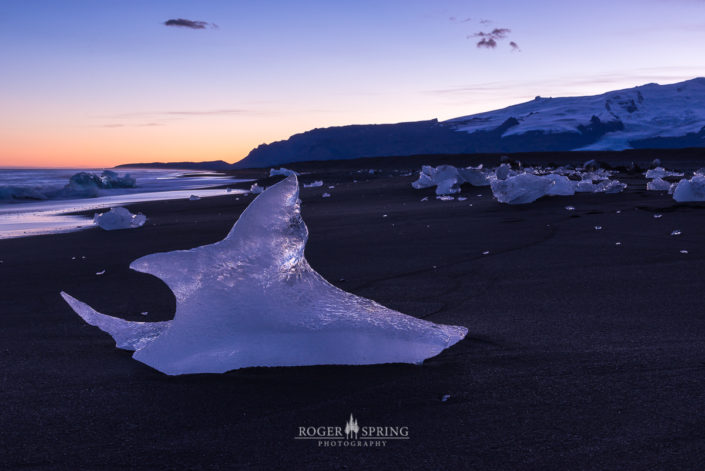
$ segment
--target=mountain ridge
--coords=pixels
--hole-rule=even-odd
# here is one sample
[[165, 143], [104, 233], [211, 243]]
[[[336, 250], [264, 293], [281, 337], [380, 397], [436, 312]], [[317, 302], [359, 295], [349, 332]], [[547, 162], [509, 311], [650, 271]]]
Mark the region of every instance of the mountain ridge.
[[[504, 108], [441, 121], [436, 119], [392, 124], [363, 124], [318, 128], [293, 135], [286, 139], [261, 145], [251, 150], [245, 158], [233, 164], [225, 164], [234, 169], [278, 166], [292, 162], [351, 159], [355, 158], [431, 154], [457, 154], [574, 151], [614, 151], [630, 149], [705, 147], [705, 78], [699, 77], [687, 81], [664, 85], [652, 83], [590, 96], [546, 98], [540, 97]], [[208, 162], [208, 169], [224, 169], [219, 164]]]

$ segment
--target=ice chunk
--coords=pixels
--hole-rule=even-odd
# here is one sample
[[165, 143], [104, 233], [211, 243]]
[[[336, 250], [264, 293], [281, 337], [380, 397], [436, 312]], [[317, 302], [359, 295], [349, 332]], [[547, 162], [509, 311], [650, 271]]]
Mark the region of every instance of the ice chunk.
[[695, 175], [690, 179], [683, 179], [678, 183], [673, 192], [673, 199], [678, 202], [701, 201], [705, 201], [705, 176]]
[[141, 213], [133, 214], [128, 210], [122, 207], [115, 207], [104, 213], [98, 214], [99, 213], [94, 214], [93, 222], [105, 230], [112, 230], [129, 229], [141, 227], [146, 221], [146, 216]]
[[667, 170], [662, 167], [657, 167], [653, 169], [649, 169], [645, 174], [645, 177], [648, 179], [662, 178], [667, 177], [683, 177], [684, 175], [683, 173], [675, 172]]
[[319, 180], [308, 184], [304, 184], [303, 187], [306, 188], [321, 187], [323, 186], [323, 182]]
[[277, 176], [283, 176], [287, 177], [293, 175], [298, 175], [298, 173], [292, 170], [282, 167], [278, 169], [271, 168], [269, 174], [270, 177]]
[[657, 177], [647, 183], [647, 190], [656, 191], [667, 191], [670, 189], [671, 183], [666, 181], [661, 178]]
[[682, 232], [680, 230], [676, 229], [677, 230], [673, 230], [670, 235], [672, 236], [676, 236], [681, 235]]
[[250, 191], [251, 193], [255, 195], [259, 194], [263, 192], [265, 188], [258, 185], [258, 183], [255, 183], [251, 186]]
[[580, 192], [598, 193], [602, 192], [607, 193], [621, 193], [628, 185], [617, 180], [603, 180], [596, 183], [592, 182], [592, 177], [582, 180], [576, 184], [575, 191]]
[[327, 193], [323, 193], [322, 196], [322, 198], [327, 198], [331, 197], [331, 194], [326, 192]]
[[512, 173], [510, 165], [506, 164], [507, 163], [502, 163], [495, 171], [495, 175], [496, 179], [501, 180], [506, 180], [510, 175]]
[[463, 181], [472, 185], [477, 187], [488, 186], [490, 185], [489, 174], [486, 170], [484, 170], [482, 165], [478, 165], [480, 166], [474, 167], [469, 166], [465, 168], [459, 168], [458, 172]]
[[96, 275], [100, 275], [98, 276], [105, 274], [106, 270], [104, 268], [104, 270], [97, 272], [96, 271]]
[[309, 266], [304, 256], [308, 232], [300, 214], [299, 188], [296, 177], [290, 176], [269, 188], [246, 208], [224, 240], [192, 249], [147, 255], [133, 262], [130, 268], [162, 278], [174, 293], [177, 303], [174, 320], [162, 323], [130, 322], [101, 314], [62, 292], [63, 297], [75, 311], [88, 322], [111, 334], [121, 348], [136, 349], [133, 358], [169, 375], [212, 372], [217, 373], [250, 366], [286, 366], [330, 364], [420, 363], [461, 340], [468, 333], [465, 327], [436, 324], [391, 310], [373, 301], [350, 294], [330, 284]]
[[622, 192], [623, 190], [627, 188], [627, 184], [620, 182], [617, 180], [611, 180], [607, 181], [600, 182], [601, 187], [602, 187], [601, 191], [608, 194], [614, 194]]
[[460, 193], [460, 186], [464, 183], [469, 183], [474, 186], [485, 186], [489, 185], [488, 173], [483, 170], [482, 166], [463, 168], [459, 169], [451, 165], [442, 165], [435, 167], [424, 165], [417, 180], [412, 183], [412, 187], [416, 189], [427, 188], [436, 186], [436, 195], [446, 195]]
[[192, 201], [197, 201], [201, 199], [199, 196], [195, 195], [191, 194], [193, 195], [190, 195], [189, 200]]
[[533, 202], [542, 196], [547, 195], [553, 185], [552, 181], [544, 177], [526, 173], [522, 173], [514, 176], [509, 176], [505, 179], [497, 179], [492, 181], [491, 186], [493, 194], [498, 201], [502, 203], [513, 204], [525, 204]]

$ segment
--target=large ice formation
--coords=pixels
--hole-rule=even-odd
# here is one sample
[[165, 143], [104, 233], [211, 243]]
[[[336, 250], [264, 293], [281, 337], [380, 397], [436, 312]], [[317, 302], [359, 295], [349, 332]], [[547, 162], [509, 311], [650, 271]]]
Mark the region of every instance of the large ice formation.
[[161, 323], [131, 322], [98, 313], [87, 305], [63, 293], [63, 297], [75, 311], [89, 323], [109, 333], [116, 341], [118, 347], [135, 351], [133, 358], [169, 375], [210, 372], [215, 373], [251, 366], [286, 366], [332, 364], [419, 363], [460, 341], [468, 333], [465, 327], [436, 324], [396, 312], [373, 301], [350, 294], [330, 284], [309, 266], [303, 254], [309, 232], [300, 215], [299, 189], [296, 176], [290, 176], [260, 194], [246, 209], [224, 240], [192, 249], [147, 255], [133, 262], [132, 269], [159, 277], [171, 288], [178, 302], [174, 320]]
[[94, 215], [93, 222], [105, 230], [112, 230], [129, 229], [141, 227], [146, 221], [146, 216], [141, 213], [133, 214], [128, 210], [122, 207], [115, 207], [104, 213], [95, 213]]
[[673, 199], [678, 202], [705, 201], [705, 176], [695, 174], [691, 179], [683, 179], [678, 183], [673, 192]]

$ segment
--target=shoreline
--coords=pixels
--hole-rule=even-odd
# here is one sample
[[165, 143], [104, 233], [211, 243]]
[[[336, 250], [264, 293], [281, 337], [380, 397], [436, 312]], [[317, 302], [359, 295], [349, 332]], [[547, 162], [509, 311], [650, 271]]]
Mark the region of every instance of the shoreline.
[[[404, 313], [438, 323], [468, 326], [468, 338], [421, 365], [327, 366], [243, 369], [220, 375], [164, 376], [117, 350], [109, 336], [84, 323], [58, 296], [61, 289], [105, 313], [137, 321], [166, 321], [174, 315], [175, 297], [160, 279], [129, 270], [129, 262], [149, 253], [191, 248], [221, 240], [253, 197], [221, 196], [192, 201], [178, 200], [137, 203], [125, 206], [150, 218], [143, 228], [121, 231], [91, 230], [0, 241], [0, 365], [2, 369], [0, 461], [6, 465], [56, 469], [112, 467], [134, 468], [334, 469], [344, 463], [352, 469], [433, 468], [437, 469], [546, 468], [576, 469], [659, 466], [692, 469], [705, 459], [697, 406], [703, 397], [705, 332], [700, 279], [705, 267], [705, 203], [678, 204], [668, 195], [643, 189], [644, 176], [616, 176], [630, 185], [624, 193], [547, 197], [525, 206], [502, 205], [493, 200], [489, 188], [462, 188], [466, 201], [436, 201], [433, 189], [415, 190], [410, 185], [420, 165], [367, 161], [363, 166], [353, 161], [283, 166], [307, 172], [299, 181], [324, 180], [323, 188], [301, 188], [302, 214], [310, 232], [305, 254], [312, 267], [334, 285]], [[409, 439], [371, 448], [318, 447], [314, 441], [293, 439], [301, 426], [344, 425], [351, 412], [362, 426], [408, 427]], [[269, 186], [268, 169], [261, 169], [260, 185]], [[422, 164], [446, 164], [441, 157]], [[476, 165], [470, 159], [453, 165]]]

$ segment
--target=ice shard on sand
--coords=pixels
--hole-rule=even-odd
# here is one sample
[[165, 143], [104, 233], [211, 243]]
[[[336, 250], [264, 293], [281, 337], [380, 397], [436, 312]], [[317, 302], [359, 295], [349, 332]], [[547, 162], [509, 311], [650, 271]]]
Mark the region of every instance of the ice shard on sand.
[[397, 312], [372, 301], [346, 292], [332, 285], [310, 267], [304, 256], [308, 232], [300, 214], [299, 186], [296, 176], [292, 175], [266, 190], [246, 208], [225, 239], [216, 243], [187, 250], [151, 254], [136, 260], [129, 266], [134, 270], [154, 275], [165, 281], [176, 297], [177, 305], [174, 319], [163, 323], [131, 322], [98, 313], [87, 305], [62, 292], [64, 298], [74, 310], [89, 323], [109, 333], [120, 348], [134, 350], [133, 358], [169, 375], [196, 373], [218, 373], [245, 367], [262, 366], [289, 366], [334, 364], [419, 363], [460, 341], [468, 333], [465, 327], [436, 324]]

